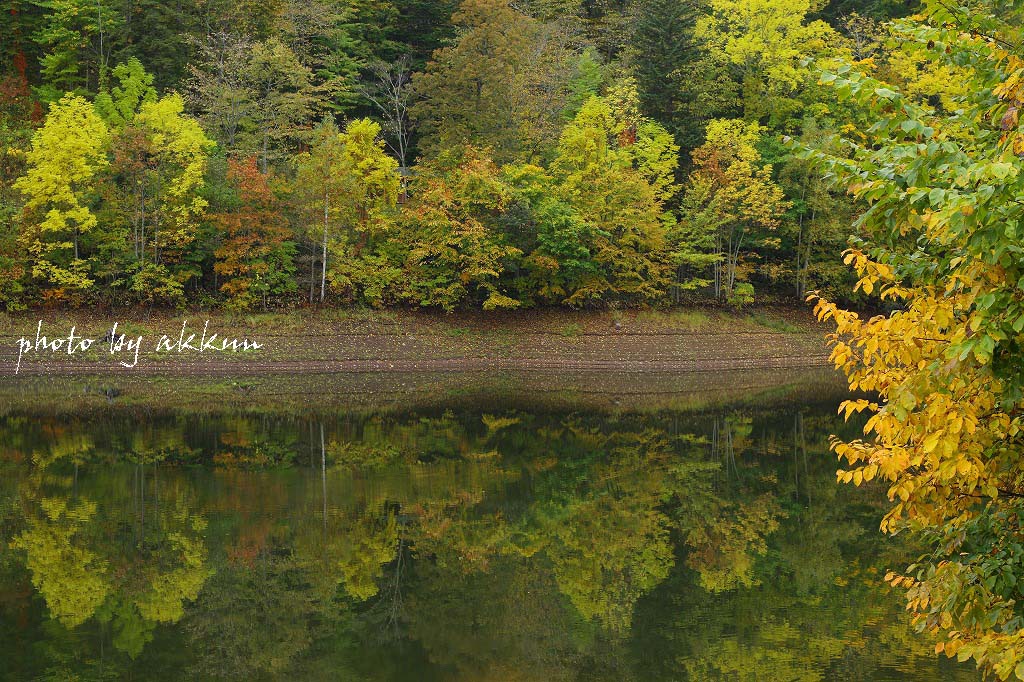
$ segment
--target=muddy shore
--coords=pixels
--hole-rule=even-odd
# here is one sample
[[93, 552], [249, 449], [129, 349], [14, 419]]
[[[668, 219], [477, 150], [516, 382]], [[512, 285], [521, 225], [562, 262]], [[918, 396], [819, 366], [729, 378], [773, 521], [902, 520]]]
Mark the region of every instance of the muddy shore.
[[[823, 328], [804, 310], [733, 313], [688, 310], [674, 312], [572, 313], [562, 312], [450, 316], [372, 311], [316, 311], [270, 315], [229, 316], [210, 313], [25, 315], [0, 319], [0, 412], [55, 412], [91, 409], [314, 412], [321, 410], [371, 410], [525, 402], [554, 409], [701, 409], [744, 402], [769, 403], [835, 400], [844, 384], [828, 366]], [[237, 353], [155, 352], [156, 342], [164, 335], [177, 343], [183, 323], [187, 333], [205, 326], [225, 338], [257, 339], [262, 349]], [[75, 326], [78, 336], [98, 339], [87, 353], [23, 353], [20, 370], [15, 374], [20, 338], [33, 339], [41, 318], [52, 337]], [[126, 335], [144, 337], [136, 367], [124, 368], [102, 338], [115, 320]]]
[[[135, 376], [212, 376], [363, 372], [450, 372], [524, 370], [564, 370], [634, 372], [701, 372], [740, 369], [820, 368], [826, 364], [825, 330], [804, 310], [736, 314], [696, 311], [669, 313], [544, 313], [450, 316], [370, 311], [336, 311], [240, 316], [188, 313], [148, 315], [21, 315], [0, 321], [0, 381], [17, 381], [26, 376], [110, 375], [112, 380]], [[216, 347], [228, 340], [259, 342], [260, 349], [229, 351], [202, 348], [212, 333], [217, 335]], [[128, 344], [116, 347], [109, 332], [114, 322]], [[73, 327], [77, 336], [95, 341], [87, 349], [68, 335]]]

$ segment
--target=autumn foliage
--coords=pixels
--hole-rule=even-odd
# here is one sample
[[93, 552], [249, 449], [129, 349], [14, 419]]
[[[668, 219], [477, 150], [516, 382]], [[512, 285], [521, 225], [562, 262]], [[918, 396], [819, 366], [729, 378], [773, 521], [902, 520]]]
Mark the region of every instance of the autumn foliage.
[[1024, 679], [1024, 624], [1019, 607], [1022, 602], [1020, 524], [1024, 482], [1022, 418], [1024, 414], [1024, 269], [1019, 225], [1024, 171], [1022, 135], [1014, 115], [1024, 96], [1024, 61], [996, 37], [1015, 33], [992, 8], [973, 16], [936, 7], [928, 20], [911, 20], [898, 25], [899, 32], [925, 58], [953, 65], [970, 64], [968, 86], [950, 113], [918, 102], [895, 86], [846, 66], [821, 78], [876, 119], [862, 139], [855, 135], [842, 140], [843, 155], [820, 154], [820, 158], [866, 207], [858, 225], [862, 231], [845, 257], [859, 277], [856, 287], [893, 311], [867, 318], [819, 298], [818, 316], [837, 325], [831, 338], [833, 363], [847, 375], [851, 389], [861, 395], [843, 404], [845, 415], [865, 412], [864, 439], [833, 441], [833, 449], [848, 466], [838, 472], [839, 480], [857, 485], [882, 480], [892, 504], [881, 525], [885, 532], [912, 531], [925, 541], [930, 551], [910, 567], [898, 567], [886, 577], [895, 586], [904, 588], [917, 626], [937, 638], [936, 651], [964, 660], [971, 658], [1001, 679]]
[[214, 253], [216, 257], [215, 272], [226, 280], [219, 288], [228, 296], [229, 306], [246, 309], [260, 303], [265, 308], [269, 297], [285, 293], [295, 285], [289, 278], [293, 268], [291, 259], [293, 248], [288, 241], [291, 233], [269, 180], [259, 169], [255, 156], [241, 161], [229, 160], [228, 180], [236, 187], [238, 204], [234, 209], [216, 214], [214, 219], [221, 233], [221, 241]]

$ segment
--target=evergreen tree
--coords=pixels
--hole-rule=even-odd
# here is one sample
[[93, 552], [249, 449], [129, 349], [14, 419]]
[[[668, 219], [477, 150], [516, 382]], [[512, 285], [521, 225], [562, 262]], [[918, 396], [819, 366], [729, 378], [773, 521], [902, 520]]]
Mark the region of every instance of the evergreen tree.
[[701, 57], [700, 45], [694, 38], [695, 23], [703, 8], [699, 0], [646, 0], [637, 7], [630, 32], [629, 57], [637, 82], [643, 112], [672, 131], [684, 148], [695, 148], [702, 133], [700, 121], [693, 118], [693, 102], [699, 82], [694, 73], [693, 66]]
[[43, 52], [40, 62], [40, 70], [43, 82], [37, 91], [43, 101], [57, 101], [66, 91], [84, 94], [96, 92], [102, 85], [115, 47], [122, 37], [123, 20], [112, 0], [36, 0], [46, 11], [32, 38]]

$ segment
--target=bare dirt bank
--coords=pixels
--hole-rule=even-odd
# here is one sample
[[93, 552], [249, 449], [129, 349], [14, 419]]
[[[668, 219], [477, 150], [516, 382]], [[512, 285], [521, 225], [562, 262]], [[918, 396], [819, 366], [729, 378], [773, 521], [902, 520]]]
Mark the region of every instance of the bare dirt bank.
[[[25, 315], [0, 319], [0, 413], [75, 412], [92, 409], [296, 412], [430, 408], [461, 405], [529, 403], [533, 407], [612, 410], [700, 409], [742, 403], [801, 405], [814, 400], [839, 400], [844, 388], [837, 375], [828, 368], [823, 329], [804, 310], [729, 314], [693, 310], [667, 313], [543, 313], [455, 316], [367, 311], [327, 311], [234, 317], [202, 313], [142, 316], [86, 315], [43, 317], [46, 330], [67, 332], [74, 323], [78, 334], [100, 338], [115, 320], [126, 333], [143, 336], [146, 342], [135, 368], [123, 368], [105, 351], [74, 355], [23, 356], [20, 372], [15, 375], [19, 337], [35, 334], [39, 316]], [[184, 320], [227, 336], [256, 339], [264, 346], [260, 351], [235, 354], [155, 353], [150, 346], [162, 333], [176, 337]]]
[[[635, 372], [707, 372], [743, 369], [823, 368], [827, 358], [822, 329], [804, 309], [734, 314], [690, 310], [674, 312], [572, 313], [562, 312], [453, 316], [371, 311], [315, 311], [277, 315], [228, 316], [206, 313], [150, 315], [21, 315], [0, 320], [0, 383], [19, 382], [30, 376], [108, 375], [113, 382], [134, 376], [247, 376], [267, 374], [394, 372], [468, 372], [536, 370]], [[263, 348], [242, 352], [196, 352], [190, 348], [157, 350], [158, 341], [165, 336], [174, 344], [204, 330], [221, 338], [257, 340]], [[87, 351], [22, 350], [21, 343], [35, 343], [39, 319], [43, 320], [43, 333], [53, 339], [75, 328], [77, 335], [100, 340]], [[118, 363], [136, 361], [129, 352], [110, 353], [110, 344], [101, 340], [114, 321], [128, 337], [143, 339], [135, 366], [127, 369]]]

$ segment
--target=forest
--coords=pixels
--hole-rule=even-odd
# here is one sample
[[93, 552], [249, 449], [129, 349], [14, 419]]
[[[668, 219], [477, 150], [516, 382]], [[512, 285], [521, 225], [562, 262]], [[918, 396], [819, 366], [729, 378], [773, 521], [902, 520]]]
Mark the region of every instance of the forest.
[[497, 0], [210, 0], [170, 3], [148, 0], [11, 0], [0, 33], [0, 304], [11, 311], [40, 306], [222, 306], [238, 311], [322, 304], [493, 310], [542, 306], [599, 307], [799, 301], [814, 289], [849, 302], [854, 281], [841, 257], [862, 206], [798, 149], [830, 149], [837, 135], [869, 125], [865, 112], [842, 100], [819, 77], [822, 70], [849, 63], [901, 88], [916, 100], [943, 109], [962, 95], [967, 78], [914, 42], [896, 38], [886, 21], [911, 13], [915, 3], [886, 0]]

